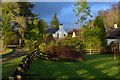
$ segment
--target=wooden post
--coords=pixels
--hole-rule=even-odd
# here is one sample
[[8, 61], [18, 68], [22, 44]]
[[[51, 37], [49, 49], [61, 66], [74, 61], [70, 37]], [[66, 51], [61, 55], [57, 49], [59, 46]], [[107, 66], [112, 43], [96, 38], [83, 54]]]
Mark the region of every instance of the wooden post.
[[14, 80], [14, 77], [9, 76], [9, 80]]
[[22, 79], [21, 75], [17, 75], [17, 80], [22, 80]]
[[90, 56], [91, 54], [91, 48], [90, 50]]

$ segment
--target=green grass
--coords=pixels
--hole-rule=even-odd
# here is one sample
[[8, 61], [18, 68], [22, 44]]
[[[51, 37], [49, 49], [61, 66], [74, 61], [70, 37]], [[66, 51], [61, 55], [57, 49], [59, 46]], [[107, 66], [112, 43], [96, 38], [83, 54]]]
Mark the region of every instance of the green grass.
[[109, 78], [116, 78], [120, 77], [120, 75], [118, 75], [118, 68], [117, 61], [114, 61], [113, 56], [111, 55], [87, 55], [85, 56], [86, 60], [87, 61], [77, 62], [64, 62], [52, 61], [42, 60], [38, 58], [33, 62], [29, 72], [27, 73], [30, 74], [35, 74], [31, 76], [27, 76], [27, 79], [30, 80], [40, 80], [38, 79], [36, 78], [48, 79], [46, 78], [51, 78], [62, 79], [60, 78], [72, 79], [74, 80], [74, 78], [106, 78], [104, 79]]
[[7, 62], [2, 63], [2, 76], [3, 78], [7, 78], [7, 77], [12, 75], [18, 65], [22, 59], [22, 58], [26, 56], [22, 56], [22, 57], [17, 58]]
[[[111, 55], [87, 55], [85, 56], [86, 60], [87, 61], [77, 62], [66, 62], [52, 61], [42, 60], [38, 58], [36, 58], [36, 59], [32, 64], [30, 70], [27, 74], [34, 74], [32, 75], [27, 76], [27, 80], [39, 80], [40, 78], [43, 79], [47, 79], [49, 80], [55, 78], [58, 80], [62, 78], [71, 79], [75, 80], [75, 78], [83, 78], [81, 79], [86, 78], [84, 79], [89, 78], [116, 78], [120, 77], [120, 75], [118, 75], [118, 68], [117, 61], [114, 61], [113, 56]], [[6, 62], [2, 64], [2, 77], [5, 78], [12, 75], [12, 73], [13, 73], [20, 62], [22, 58], [26, 56], [22, 56], [22, 57], [20, 57], [16, 59]]]

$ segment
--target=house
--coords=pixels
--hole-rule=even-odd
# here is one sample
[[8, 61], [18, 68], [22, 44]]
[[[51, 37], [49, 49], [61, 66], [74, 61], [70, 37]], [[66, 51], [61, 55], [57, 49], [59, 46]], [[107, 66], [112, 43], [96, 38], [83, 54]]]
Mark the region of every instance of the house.
[[69, 31], [68, 30], [68, 35], [72, 37], [80, 37], [80, 30], [78, 29], [74, 29]]
[[63, 25], [61, 24], [60, 23], [59, 28], [50, 28], [46, 30], [47, 35], [48, 34], [52, 34], [53, 37], [58, 40], [59, 39], [66, 37], [68, 34], [64, 29]]
[[117, 40], [120, 36], [120, 30], [115, 23], [114, 28], [109, 28], [106, 33], [107, 38], [107, 42], [108, 46], [113, 42]]

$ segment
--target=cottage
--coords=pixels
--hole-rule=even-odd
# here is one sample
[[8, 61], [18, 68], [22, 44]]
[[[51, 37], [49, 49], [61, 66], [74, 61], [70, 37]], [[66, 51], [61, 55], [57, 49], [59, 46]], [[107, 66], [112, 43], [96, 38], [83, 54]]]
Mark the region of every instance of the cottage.
[[53, 33], [53, 37], [62, 38], [63, 38], [69, 34], [64, 30], [64, 29], [62, 25], [62, 23], [59, 27], [59, 29], [57, 32], [56, 31], [54, 35]]
[[80, 30], [78, 29], [74, 29], [69, 31], [68, 30], [68, 35], [72, 37], [80, 37]]
[[60, 23], [59, 28], [50, 28], [46, 30], [47, 35], [48, 34], [52, 34], [52, 35], [55, 39], [59, 39], [63, 38], [69, 34], [64, 30], [64, 28], [62, 24], [61, 25]]
[[112, 29], [107, 31], [107, 42], [108, 46], [113, 42], [117, 40], [118, 38], [119, 36], [120, 38], [120, 30], [115, 23], [114, 28], [112, 28]]

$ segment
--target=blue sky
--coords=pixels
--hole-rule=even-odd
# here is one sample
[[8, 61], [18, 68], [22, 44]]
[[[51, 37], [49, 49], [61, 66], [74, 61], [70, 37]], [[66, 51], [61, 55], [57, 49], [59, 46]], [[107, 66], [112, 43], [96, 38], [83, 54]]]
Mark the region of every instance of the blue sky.
[[[69, 30], [74, 28], [78, 28], [79, 26], [80, 25], [76, 25], [74, 24], [77, 19], [77, 16], [76, 18], [74, 11], [73, 13], [73, 8], [74, 2], [33, 2], [31, 3], [35, 4], [33, 11], [32, 9], [33, 13], [39, 14], [39, 17], [45, 20], [48, 25], [50, 25], [50, 22], [55, 12], [57, 12], [58, 16], [59, 22], [62, 23], [65, 29], [65, 30]], [[97, 16], [97, 12], [102, 9], [105, 10], [110, 8], [111, 6], [112, 5], [116, 3], [114, 2], [89, 2], [88, 4], [91, 8], [91, 12], [94, 17]]]

